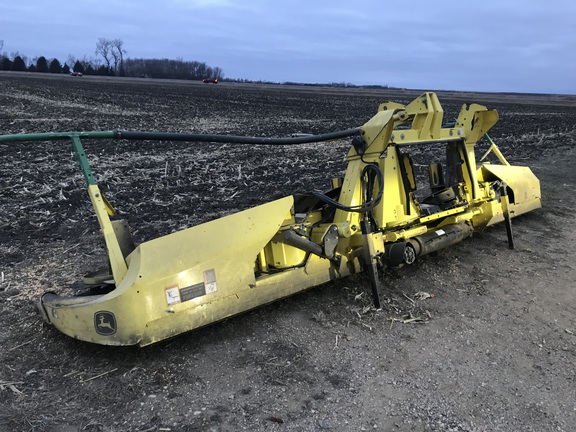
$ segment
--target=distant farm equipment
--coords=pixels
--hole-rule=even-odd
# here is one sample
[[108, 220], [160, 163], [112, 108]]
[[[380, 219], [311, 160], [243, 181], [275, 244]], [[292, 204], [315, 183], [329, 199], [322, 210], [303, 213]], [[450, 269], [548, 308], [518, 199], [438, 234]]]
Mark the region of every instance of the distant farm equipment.
[[218, 82], [218, 78], [205, 78], [203, 81], [203, 83], [210, 83], [217, 84]]

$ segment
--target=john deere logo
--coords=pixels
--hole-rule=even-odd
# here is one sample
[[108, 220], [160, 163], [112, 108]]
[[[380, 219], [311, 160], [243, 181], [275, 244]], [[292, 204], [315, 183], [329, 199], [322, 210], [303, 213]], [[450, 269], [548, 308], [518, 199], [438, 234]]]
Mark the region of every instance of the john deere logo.
[[101, 335], [107, 336], [112, 335], [116, 332], [117, 326], [114, 314], [110, 312], [106, 311], [100, 311], [95, 313], [94, 318], [94, 323], [96, 332]]

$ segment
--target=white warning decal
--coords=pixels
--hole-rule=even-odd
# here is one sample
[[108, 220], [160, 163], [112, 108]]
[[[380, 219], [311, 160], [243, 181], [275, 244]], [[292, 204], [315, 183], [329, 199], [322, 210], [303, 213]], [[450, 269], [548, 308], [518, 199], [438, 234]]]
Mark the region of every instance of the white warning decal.
[[203, 272], [204, 279], [204, 283], [206, 294], [213, 293], [217, 291], [217, 285], [216, 281], [215, 270], [214, 269], [210, 269]]
[[166, 296], [166, 300], [168, 305], [172, 305], [180, 302], [181, 300], [180, 295], [180, 291], [177, 285], [172, 287], [169, 287], [165, 289]]

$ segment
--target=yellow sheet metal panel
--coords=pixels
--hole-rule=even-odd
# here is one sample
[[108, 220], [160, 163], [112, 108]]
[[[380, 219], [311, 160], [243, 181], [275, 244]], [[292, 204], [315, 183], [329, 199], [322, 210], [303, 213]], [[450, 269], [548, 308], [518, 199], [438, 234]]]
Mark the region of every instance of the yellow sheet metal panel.
[[342, 272], [336, 273], [332, 268], [329, 260], [312, 255], [305, 267], [300, 267], [269, 275], [264, 275], [257, 280], [254, 287], [224, 298], [218, 298], [209, 304], [200, 304], [194, 308], [193, 313], [166, 315], [159, 319], [148, 323], [139, 344], [144, 346], [181, 333], [183, 329], [198, 328], [234, 315], [260, 306], [288, 296], [347, 274]]
[[[394, 110], [389, 110], [385, 111], [380, 111], [362, 126], [362, 135], [364, 140], [369, 147], [368, 152], [373, 151], [379, 152], [383, 150], [388, 143], [388, 134], [383, 133], [392, 120], [394, 114]], [[350, 155], [356, 155], [355, 151], [352, 148]], [[374, 149], [370, 148], [372, 145]]]
[[463, 105], [458, 117], [457, 122], [458, 135], [465, 139], [467, 144], [474, 144], [496, 124], [499, 118], [496, 110], [488, 110], [485, 106], [473, 103], [469, 105]]
[[510, 198], [511, 203], [518, 205], [533, 201], [540, 201], [540, 183], [538, 179], [533, 173], [529, 167], [499, 165], [491, 164], [484, 164], [481, 168], [483, 172], [483, 178], [488, 181], [501, 180], [507, 184], [508, 188], [512, 190], [513, 194]]
[[159, 332], [156, 340], [210, 323], [225, 310], [229, 315], [241, 312], [254, 306], [238, 303], [238, 294], [255, 288], [254, 262], [260, 252], [279, 229], [293, 205], [293, 197], [287, 197], [282, 199], [156, 239], [139, 245], [128, 257], [129, 266], [125, 278], [114, 291], [106, 295], [75, 298], [46, 298], [43, 304], [51, 323], [64, 333], [79, 339], [109, 345], [126, 345], [138, 343], [150, 322], [184, 314], [189, 318], [181, 320], [175, 319], [163, 321], [167, 328]]

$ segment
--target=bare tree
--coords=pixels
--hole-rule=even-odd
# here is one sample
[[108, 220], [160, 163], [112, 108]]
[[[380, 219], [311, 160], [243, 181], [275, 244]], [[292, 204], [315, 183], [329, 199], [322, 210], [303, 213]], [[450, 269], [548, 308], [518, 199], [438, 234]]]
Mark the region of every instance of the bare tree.
[[112, 58], [111, 52], [113, 47], [112, 45], [112, 41], [108, 39], [102, 37], [98, 39], [96, 46], [95, 54], [102, 56], [104, 60], [106, 66], [109, 70]]
[[123, 40], [119, 39], [115, 39], [110, 41], [111, 45], [111, 55], [114, 61], [114, 70], [116, 74], [120, 75], [123, 69], [124, 59], [124, 54], [126, 54], [126, 50], [123, 47]]
[[11, 58], [14, 59], [17, 57], [19, 57], [23, 60], [25, 64], [28, 64], [28, 58], [26, 55], [22, 54], [18, 51], [14, 51], [16, 52], [11, 52], [10, 55]]
[[76, 58], [73, 54], [69, 54], [67, 58], [67, 59], [66, 63], [72, 66], [73, 65], [77, 62]]
[[215, 67], [213, 68], [212, 77], [215, 78], [220, 79], [224, 78], [224, 74], [222, 69], [219, 67]]
[[4, 41], [2, 40], [0, 40], [0, 50], [2, 50], [4, 43]]

